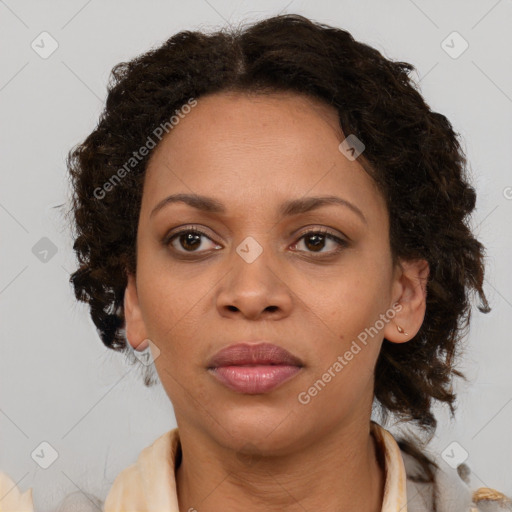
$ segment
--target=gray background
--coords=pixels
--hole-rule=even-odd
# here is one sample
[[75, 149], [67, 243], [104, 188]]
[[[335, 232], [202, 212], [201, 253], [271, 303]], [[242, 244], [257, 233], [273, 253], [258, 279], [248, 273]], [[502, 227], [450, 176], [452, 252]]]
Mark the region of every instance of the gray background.
[[[422, 1], [418, 0], [368, 1], [263, 1], [193, 0], [188, 2], [88, 0], [58, 1], [0, 0], [0, 140], [1, 168], [0, 207], [1, 243], [0, 290], [1, 315], [0, 402], [0, 470], [6, 471], [23, 490], [32, 487], [37, 511], [51, 510], [63, 495], [79, 488], [104, 497], [116, 475], [159, 435], [175, 426], [172, 407], [161, 387], [144, 388], [137, 368], [102, 346], [84, 305], [76, 303], [68, 278], [75, 265], [69, 228], [56, 206], [68, 200], [68, 188], [64, 159], [68, 151], [94, 128], [104, 103], [111, 66], [158, 45], [180, 29], [218, 29], [227, 22], [253, 21], [280, 12], [294, 12], [349, 30], [355, 38], [376, 47], [389, 58], [414, 63], [421, 90], [430, 106], [448, 117], [462, 137], [479, 198], [472, 226], [487, 248], [488, 264], [485, 289], [493, 311], [484, 316], [475, 307], [462, 367], [471, 383], [456, 382], [459, 399], [456, 421], [450, 423], [446, 408], [435, 409], [440, 424], [431, 448], [441, 454], [454, 440], [470, 454], [466, 462], [472, 469], [472, 487], [490, 486], [512, 495], [512, 398], [511, 365], [512, 347], [509, 324], [512, 312], [511, 248], [512, 181], [510, 146], [512, 131], [512, 1]], [[58, 452], [58, 457], [48, 469], [42, 469], [30, 455], [45, 440]], [[58, 42], [58, 49], [44, 60], [30, 45], [45, 30]], [[455, 30], [470, 44], [467, 50], [455, 59], [447, 53], [441, 43]], [[54, 245], [57, 252], [45, 255], [40, 249]], [[459, 50], [461, 41], [454, 40], [452, 52]]]

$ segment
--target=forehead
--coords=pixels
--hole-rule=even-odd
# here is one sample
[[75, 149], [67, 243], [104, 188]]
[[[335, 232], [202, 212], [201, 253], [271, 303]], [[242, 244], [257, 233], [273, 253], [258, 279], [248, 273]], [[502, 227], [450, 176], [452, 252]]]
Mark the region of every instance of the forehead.
[[290, 198], [311, 195], [338, 194], [353, 202], [366, 204], [366, 210], [375, 209], [375, 214], [382, 214], [384, 202], [373, 181], [357, 160], [351, 161], [337, 148], [345, 136], [340, 128], [336, 109], [315, 99], [292, 93], [255, 94], [237, 93], [218, 93], [199, 98], [196, 106], [192, 108], [157, 146], [148, 164], [144, 186], [143, 209], [147, 209], [169, 194], [179, 192], [215, 196], [225, 203], [239, 209], [263, 202], [267, 207]]
[[[268, 151], [280, 148], [281, 152], [292, 149], [299, 155], [304, 156], [322, 150], [317, 144], [323, 139], [327, 145], [344, 136], [337, 120], [337, 111], [332, 107], [307, 96], [283, 92], [271, 94], [224, 92], [205, 96], [198, 99], [197, 104], [188, 114], [182, 116], [178, 123], [155, 151], [154, 158], [158, 158], [164, 149], [174, 150], [183, 145], [189, 145], [191, 139], [204, 139], [200, 142], [202, 150], [228, 149], [233, 150], [237, 146], [243, 145], [248, 149], [252, 146], [263, 145]], [[325, 141], [326, 134], [331, 136]], [[309, 147], [312, 142], [315, 147]]]

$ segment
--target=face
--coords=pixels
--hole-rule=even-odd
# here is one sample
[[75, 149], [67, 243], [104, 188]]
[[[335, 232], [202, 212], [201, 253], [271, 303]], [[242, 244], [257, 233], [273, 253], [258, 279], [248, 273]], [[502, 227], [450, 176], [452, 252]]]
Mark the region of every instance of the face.
[[[162, 383], [173, 405], [178, 426], [203, 432], [223, 446], [239, 446], [256, 439], [260, 450], [283, 451], [295, 449], [326, 433], [355, 421], [368, 422], [373, 399], [374, 369], [384, 336], [392, 342], [408, 341], [420, 327], [424, 312], [424, 293], [415, 286], [422, 267], [411, 266], [407, 272], [392, 266], [389, 238], [389, 221], [385, 200], [358, 160], [350, 160], [337, 148], [344, 138], [334, 109], [315, 100], [292, 94], [252, 95], [220, 93], [203, 97], [156, 148], [147, 167], [138, 229], [136, 277], [130, 275], [125, 295], [126, 337], [134, 347], [149, 338], [159, 352], [154, 362]], [[272, 390], [254, 395], [236, 391], [219, 382], [207, 367], [216, 352], [239, 341], [261, 340], [281, 346], [303, 362], [298, 373]], [[175, 193], [205, 196], [218, 207], [204, 209], [199, 202], [162, 201]], [[340, 201], [314, 202], [310, 198], [333, 196]], [[395, 324], [404, 325], [409, 336], [399, 333]], [[291, 208], [284, 212], [286, 203], [305, 200]], [[401, 310], [392, 307], [401, 300]]]

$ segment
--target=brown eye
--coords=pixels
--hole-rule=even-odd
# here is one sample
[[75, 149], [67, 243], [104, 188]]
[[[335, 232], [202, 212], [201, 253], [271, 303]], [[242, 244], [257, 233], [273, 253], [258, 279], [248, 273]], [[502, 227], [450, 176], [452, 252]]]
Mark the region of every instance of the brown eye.
[[311, 250], [316, 252], [321, 250], [325, 246], [326, 240], [326, 236], [318, 233], [313, 233], [315, 234], [308, 235], [304, 238], [306, 247]]
[[201, 239], [202, 235], [195, 233], [189, 232], [184, 234], [179, 235], [178, 239], [181, 246], [187, 250], [195, 251], [201, 244]]
[[[207, 250], [220, 248], [219, 244], [216, 244], [203, 232], [195, 228], [187, 228], [189, 229], [182, 230], [165, 239], [163, 244], [170, 245], [176, 252], [185, 253], [195, 253], [209, 251]], [[204, 247], [203, 238], [208, 240], [213, 243], [213, 247]], [[199, 248], [205, 249], [200, 251]]]
[[[346, 241], [327, 231], [319, 230], [311, 231], [304, 233], [294, 245], [294, 249], [302, 251], [302, 249], [297, 249], [301, 240], [306, 248], [305, 252], [309, 252], [323, 254], [335, 253], [340, 251], [344, 247], [348, 245]], [[331, 246], [335, 246], [330, 250], [322, 251], [327, 245], [329, 241]]]

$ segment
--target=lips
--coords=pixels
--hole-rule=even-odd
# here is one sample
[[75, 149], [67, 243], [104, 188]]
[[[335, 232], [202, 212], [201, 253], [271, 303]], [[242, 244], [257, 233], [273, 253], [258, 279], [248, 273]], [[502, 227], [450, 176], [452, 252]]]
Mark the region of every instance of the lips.
[[255, 344], [243, 343], [238, 343], [227, 347], [215, 354], [208, 364], [208, 368], [214, 368], [222, 366], [262, 365], [285, 365], [303, 367], [302, 361], [282, 347], [269, 343], [259, 343]]
[[208, 364], [208, 370], [215, 379], [233, 391], [246, 394], [260, 394], [270, 392], [286, 382], [302, 370], [303, 364], [301, 360], [283, 348], [269, 343], [259, 343], [255, 344], [245, 343], [239, 343], [225, 348], [215, 354]]

